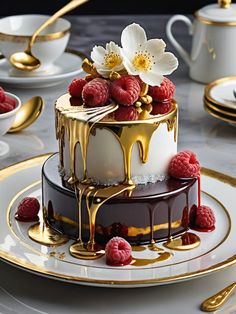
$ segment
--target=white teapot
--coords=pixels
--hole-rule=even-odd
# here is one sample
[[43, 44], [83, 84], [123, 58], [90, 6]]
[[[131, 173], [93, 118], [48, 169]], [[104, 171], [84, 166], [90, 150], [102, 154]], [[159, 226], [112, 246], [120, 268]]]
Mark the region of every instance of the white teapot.
[[[236, 76], [236, 4], [231, 4], [231, 0], [218, 0], [218, 4], [214, 4], [208, 5], [196, 12], [193, 24], [190, 19], [182, 15], [175, 15], [171, 17], [166, 26], [166, 32], [168, 38], [180, 55], [189, 66], [190, 70], [189, 74], [192, 79], [204, 83], [208, 83], [219, 78], [227, 76]], [[177, 21], [181, 21], [187, 24], [189, 32], [193, 37], [191, 54], [185, 51], [181, 45], [177, 42], [172, 33], [172, 25]]]

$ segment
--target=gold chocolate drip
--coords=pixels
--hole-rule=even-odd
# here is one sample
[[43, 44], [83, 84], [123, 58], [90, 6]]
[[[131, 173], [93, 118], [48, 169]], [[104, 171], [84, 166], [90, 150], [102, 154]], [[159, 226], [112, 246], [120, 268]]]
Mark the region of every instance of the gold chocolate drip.
[[177, 135], [178, 129], [177, 127], [178, 123], [178, 113], [176, 113], [176, 116], [171, 119], [166, 120], [167, 128], [169, 132], [173, 130], [174, 128], [174, 140], [175, 142], [177, 141], [177, 137], [178, 133]]
[[[113, 104], [106, 107], [88, 108], [81, 106], [71, 106], [68, 104], [63, 107], [58, 106], [56, 109], [56, 133], [59, 140], [59, 147], [60, 159], [61, 167], [63, 164], [63, 154], [64, 138], [66, 133], [68, 140], [69, 144], [70, 160], [70, 170], [71, 176], [68, 182], [73, 184], [79, 179], [76, 176], [76, 145], [80, 143], [80, 149], [82, 158], [83, 166], [83, 176], [82, 180], [83, 182], [88, 180], [87, 169], [87, 151], [89, 139], [90, 132], [94, 125], [102, 119], [108, 114], [116, 110], [118, 106]], [[63, 136], [61, 130], [64, 129]]]
[[132, 151], [133, 145], [137, 142], [138, 144], [140, 156], [142, 163], [147, 163], [148, 159], [149, 146], [151, 138], [154, 132], [159, 126], [159, 122], [156, 122], [152, 124], [144, 124], [122, 125], [116, 129], [111, 129], [115, 135], [118, 139], [121, 146], [123, 152], [124, 162], [124, 175], [125, 177], [124, 184], [132, 185], [133, 183], [131, 176], [131, 161]]
[[161, 262], [169, 260], [173, 255], [174, 254], [167, 252], [163, 252], [165, 253], [160, 253], [158, 257], [153, 259], [147, 259], [133, 258], [133, 259], [130, 265], [139, 267], [141, 266], [145, 266], [156, 263], [157, 262]]
[[60, 234], [50, 227], [47, 222], [46, 208], [43, 208], [43, 220], [36, 224], [35, 224], [28, 229], [28, 236], [33, 240], [43, 245], [54, 246], [61, 245], [67, 242], [68, 241], [68, 237]]
[[[89, 217], [90, 237], [85, 249], [85, 247], [81, 238], [82, 237], [81, 233], [82, 224], [80, 220], [79, 224], [79, 235], [78, 239], [75, 243], [71, 245], [70, 250], [71, 255], [78, 258], [89, 259], [98, 258], [103, 255], [105, 251], [101, 249], [95, 241], [95, 236], [96, 216], [99, 209], [102, 205], [110, 199], [126, 191], [131, 191], [135, 187], [134, 185], [130, 186], [120, 184], [116, 185], [102, 188], [97, 188], [93, 186], [89, 185], [83, 185], [83, 192], [80, 193], [81, 197], [78, 198], [78, 207], [80, 212], [79, 215], [81, 220], [81, 210], [82, 193], [86, 192], [86, 205]], [[78, 183], [79, 189], [82, 184]]]
[[[95, 240], [94, 241], [95, 233], [95, 228], [96, 216], [99, 209], [102, 205], [110, 199], [126, 191], [130, 191], [130, 190], [134, 189], [135, 185], [129, 186], [121, 184], [117, 185], [111, 186], [108, 187], [95, 189], [96, 191], [93, 193], [93, 191], [89, 192], [86, 196], [86, 203], [89, 216], [90, 232], [90, 238], [88, 244], [89, 250], [94, 250]], [[92, 193], [92, 197], [90, 200], [90, 195]]]
[[154, 218], [156, 209], [158, 205], [159, 204], [154, 204], [156, 205], [149, 205], [148, 207], [149, 211], [150, 223], [150, 244], [148, 245], [148, 249], [152, 251], [163, 252], [164, 252], [164, 249], [157, 246], [154, 239]]
[[75, 252], [80, 252], [80, 258], [85, 256], [87, 260], [88, 259], [94, 259], [98, 257], [98, 255], [94, 254], [89, 255], [87, 254], [87, 250], [84, 243], [82, 239], [82, 198], [83, 194], [88, 187], [87, 185], [78, 184], [74, 184], [74, 189], [77, 203], [78, 209], [78, 237], [76, 242], [70, 246], [70, 251], [71, 255], [75, 255]]
[[87, 152], [88, 142], [90, 131], [90, 127], [88, 123], [84, 121], [80, 121], [76, 120], [69, 119], [67, 126], [67, 131], [69, 143], [70, 157], [70, 171], [72, 176], [71, 178], [74, 182], [75, 178], [75, 171], [76, 163], [75, 165], [76, 157], [76, 146], [79, 142], [80, 146], [80, 149], [82, 157], [83, 167], [83, 179], [81, 180], [85, 181], [88, 179], [87, 174]]
[[64, 165], [63, 156], [63, 152], [65, 141], [64, 143], [65, 130], [64, 125], [62, 125], [60, 118], [59, 120], [59, 115], [57, 111], [55, 109], [55, 115], [56, 133], [56, 138], [59, 142], [59, 155], [60, 169], [63, 169]]
[[[162, 245], [166, 247], [173, 250], [183, 251], [187, 250], [191, 250], [199, 246], [201, 242], [199, 236], [191, 232], [186, 231], [186, 232], [174, 239], [172, 238], [171, 233], [171, 227], [169, 228], [169, 232], [168, 241]], [[189, 190], [185, 193], [186, 197], [186, 201], [187, 215], [189, 215], [189, 195], [188, 197]], [[171, 221], [171, 209], [169, 205], [169, 211], [168, 209], [169, 217], [169, 221]], [[184, 218], [188, 221], [188, 216]]]

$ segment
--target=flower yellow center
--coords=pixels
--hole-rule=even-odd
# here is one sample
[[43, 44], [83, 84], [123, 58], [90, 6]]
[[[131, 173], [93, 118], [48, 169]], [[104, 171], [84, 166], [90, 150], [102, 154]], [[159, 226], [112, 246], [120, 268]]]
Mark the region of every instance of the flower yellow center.
[[122, 63], [122, 59], [120, 55], [113, 52], [109, 52], [111, 53], [107, 53], [104, 58], [105, 64], [105, 66], [109, 69], [111, 69], [115, 67], [120, 65]]
[[133, 62], [134, 67], [138, 70], [143, 71], [147, 71], [151, 69], [152, 62], [150, 57], [147, 53], [143, 52], [144, 53], [136, 53], [135, 57], [134, 58], [132, 64]]

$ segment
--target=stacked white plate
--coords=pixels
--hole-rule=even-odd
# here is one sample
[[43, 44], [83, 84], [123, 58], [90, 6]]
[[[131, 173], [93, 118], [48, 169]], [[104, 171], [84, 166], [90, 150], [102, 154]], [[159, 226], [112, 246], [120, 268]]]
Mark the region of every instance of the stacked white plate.
[[236, 77], [227, 77], [214, 81], [206, 86], [204, 96], [204, 106], [206, 111], [210, 114], [216, 118], [227, 122], [231, 124], [236, 125]]

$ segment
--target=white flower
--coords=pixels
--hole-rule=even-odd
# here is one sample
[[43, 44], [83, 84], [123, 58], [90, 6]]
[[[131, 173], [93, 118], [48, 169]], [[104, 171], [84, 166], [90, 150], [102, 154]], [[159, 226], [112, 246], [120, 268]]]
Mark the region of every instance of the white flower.
[[125, 28], [122, 33], [121, 39], [122, 47], [123, 62], [125, 67], [129, 74], [135, 75], [139, 75], [142, 81], [152, 86], [158, 85], [159, 86], [163, 80], [165, 75], [171, 74], [178, 66], [178, 61], [176, 57], [171, 53], [165, 51], [166, 44], [163, 40], [159, 39], [155, 39], [147, 40], [146, 34], [144, 30], [140, 25], [133, 23]]
[[121, 49], [118, 45], [111, 41], [111, 42], [106, 44], [106, 49], [101, 46], [95, 46], [92, 51], [91, 54], [91, 58], [94, 62], [94, 66], [96, 67], [98, 73], [104, 77], [107, 78], [111, 72], [115, 72], [120, 71], [124, 69], [123, 60], [121, 53]]

